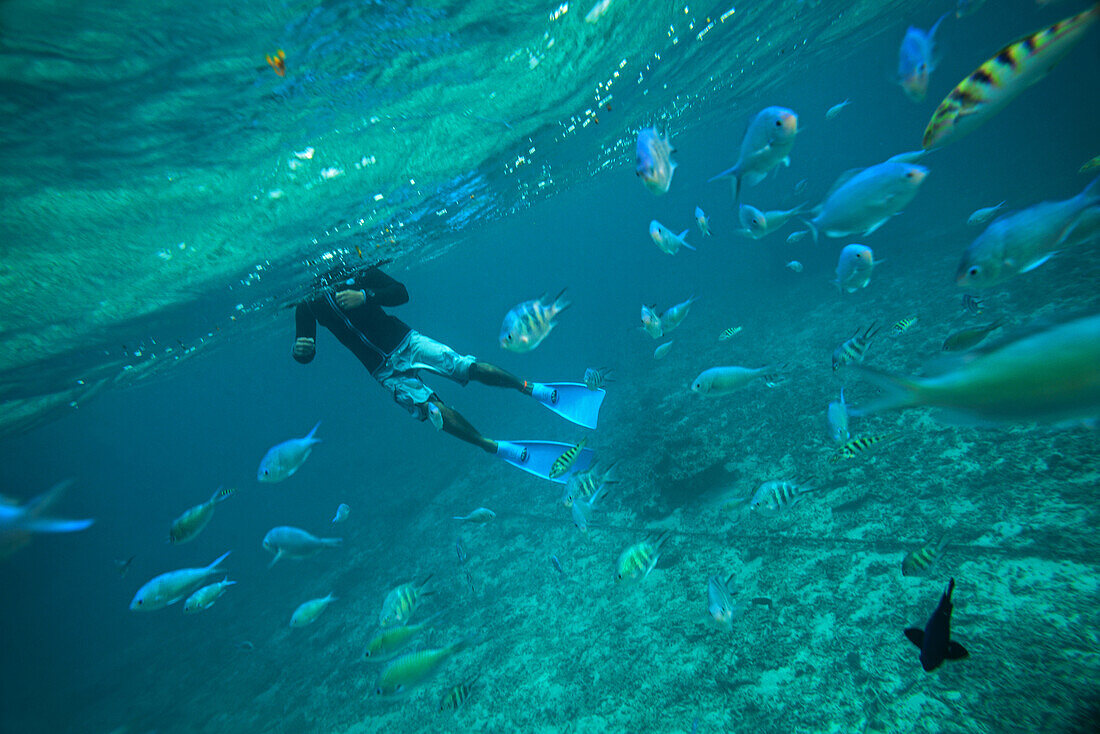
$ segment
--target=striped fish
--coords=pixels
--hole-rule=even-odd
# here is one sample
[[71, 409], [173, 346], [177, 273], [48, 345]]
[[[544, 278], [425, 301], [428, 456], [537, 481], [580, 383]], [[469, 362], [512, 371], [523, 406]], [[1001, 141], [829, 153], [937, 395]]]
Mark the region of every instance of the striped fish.
[[829, 459], [830, 463], [836, 463], [844, 459], [850, 459], [865, 453], [872, 447], [880, 443], [891, 441], [897, 437], [897, 434], [884, 434], [860, 437], [849, 441], [840, 447]]
[[735, 327], [730, 327], [721, 332], [718, 338], [721, 342], [729, 339], [741, 332], [743, 327], [739, 326]]
[[917, 322], [918, 318], [916, 317], [911, 317], [902, 319], [895, 323], [892, 328], [893, 335], [899, 335], [905, 332], [913, 326]]
[[968, 294], [964, 294], [962, 301], [964, 310], [971, 314], [978, 315], [983, 311], [983, 302], [978, 298]]
[[469, 697], [479, 674], [475, 674], [472, 678], [456, 685], [449, 689], [440, 700], [439, 711], [451, 709], [457, 711], [465, 702]]
[[424, 591], [431, 576], [430, 574], [420, 585], [411, 582], [403, 584], [391, 590], [384, 601], [379, 617], [379, 626], [383, 628], [398, 625], [406, 625], [415, 611], [420, 597], [432, 592]]
[[565, 475], [572, 467], [587, 441], [587, 436], [576, 445], [568, 449], [555, 460], [550, 469], [548, 476], [551, 479], [556, 479]]
[[806, 493], [814, 491], [817, 487], [812, 487], [808, 482], [801, 485], [791, 481], [783, 480], [771, 480], [760, 485], [749, 502], [749, 509], [767, 514], [777, 514], [796, 505]]
[[646, 578], [655, 566], [661, 554], [659, 549], [671, 534], [671, 531], [666, 531], [653, 542], [642, 541], [631, 546], [621, 553], [617, 563], [617, 581], [629, 581]]
[[938, 541], [930, 541], [920, 548], [907, 554], [902, 563], [902, 576], [914, 576], [921, 575], [935, 562], [942, 552], [946, 544], [946, 536], [942, 536]]
[[600, 469], [594, 462], [590, 468], [582, 472], [576, 472], [570, 475], [565, 485], [562, 497], [562, 504], [568, 508], [572, 507], [575, 500], [585, 500], [595, 494], [602, 485], [619, 482], [610, 475], [615, 467], [614, 463], [605, 470]]
[[971, 132], [997, 113], [1024, 90], [1042, 79], [1082, 38], [1089, 29], [1100, 17], [1100, 2], [1091, 8], [1009, 44], [959, 83], [941, 103], [933, 115], [924, 133], [922, 147], [926, 150], [947, 144]]
[[837, 347], [832, 353], [832, 366], [834, 373], [842, 366], [849, 363], [862, 363], [864, 359], [866, 350], [879, 330], [873, 330], [875, 325], [873, 322], [861, 336], [859, 330], [850, 338]]

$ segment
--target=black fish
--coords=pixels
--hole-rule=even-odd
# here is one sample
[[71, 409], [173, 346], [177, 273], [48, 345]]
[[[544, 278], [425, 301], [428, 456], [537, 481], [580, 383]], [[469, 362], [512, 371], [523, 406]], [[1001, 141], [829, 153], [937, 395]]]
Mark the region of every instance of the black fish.
[[947, 589], [925, 627], [923, 631], [917, 628], [908, 628], [904, 630], [906, 637], [921, 649], [920, 660], [924, 670], [929, 673], [937, 668], [946, 660], [958, 660], [966, 658], [970, 655], [963, 646], [950, 639], [950, 620], [953, 607], [951, 601], [955, 580], [951, 578]]

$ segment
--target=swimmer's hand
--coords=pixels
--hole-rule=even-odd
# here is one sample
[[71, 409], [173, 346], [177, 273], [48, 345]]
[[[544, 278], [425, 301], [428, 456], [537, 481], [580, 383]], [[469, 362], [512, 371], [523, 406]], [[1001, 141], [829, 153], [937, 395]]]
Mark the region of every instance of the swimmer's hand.
[[374, 296], [373, 291], [353, 290], [344, 290], [336, 293], [336, 300], [341, 309], [347, 311], [361, 306], [365, 304], [367, 300], [367, 296]]
[[292, 352], [295, 358], [313, 358], [316, 349], [314, 338], [304, 337], [296, 339]]

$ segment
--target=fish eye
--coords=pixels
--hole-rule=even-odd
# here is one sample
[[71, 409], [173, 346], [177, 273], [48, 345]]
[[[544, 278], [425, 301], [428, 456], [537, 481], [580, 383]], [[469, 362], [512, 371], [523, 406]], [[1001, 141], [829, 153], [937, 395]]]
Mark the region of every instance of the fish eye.
[[383, 692], [381, 687], [377, 687], [375, 691], [376, 695], [381, 695]]
[[977, 266], [972, 266], [968, 271], [969, 276], [977, 276], [980, 272], [980, 268]]
[[783, 123], [781, 119], [777, 119], [775, 122], [775, 124], [777, 127], [781, 127]]

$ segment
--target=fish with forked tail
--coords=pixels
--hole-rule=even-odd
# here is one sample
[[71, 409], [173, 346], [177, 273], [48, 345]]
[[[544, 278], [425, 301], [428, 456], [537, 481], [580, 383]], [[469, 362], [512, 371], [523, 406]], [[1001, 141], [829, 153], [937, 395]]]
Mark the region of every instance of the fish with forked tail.
[[908, 628], [904, 630], [906, 637], [920, 649], [920, 659], [923, 669], [927, 672], [931, 672], [940, 666], [946, 660], [960, 660], [969, 657], [968, 651], [960, 644], [951, 639], [950, 626], [953, 607], [951, 598], [955, 584], [955, 579], [951, 578], [947, 589], [923, 630], [916, 628]]

